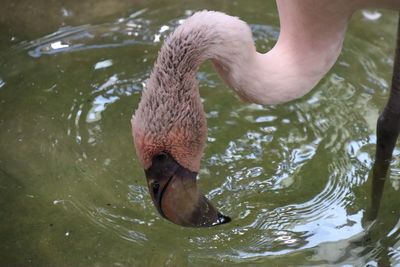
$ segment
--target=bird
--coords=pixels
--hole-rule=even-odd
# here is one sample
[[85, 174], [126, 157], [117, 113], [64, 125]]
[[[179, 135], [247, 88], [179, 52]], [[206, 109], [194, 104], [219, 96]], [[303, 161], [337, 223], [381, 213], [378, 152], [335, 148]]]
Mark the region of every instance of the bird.
[[[207, 227], [227, 223], [232, 219], [220, 213], [205, 196], [200, 193], [196, 183], [207, 135], [207, 125], [204, 111], [200, 98], [196, 76], [199, 66], [206, 60], [211, 60], [215, 69], [223, 80], [243, 101], [265, 105], [280, 104], [302, 97], [312, 89], [334, 65], [341, 51], [347, 27], [350, 19], [356, 10], [369, 7], [400, 9], [400, 0], [303, 0], [299, 1], [285, 0], [276, 0], [280, 23], [280, 34], [275, 46], [264, 54], [257, 52], [252, 36], [251, 30], [247, 23], [237, 18], [218, 11], [198, 11], [188, 18], [167, 37], [161, 48], [156, 61], [144, 88], [137, 108], [131, 120], [133, 141], [140, 164], [144, 170], [149, 191], [155, 206], [162, 217], [178, 225], [192, 227]], [[398, 37], [391, 91], [388, 102], [377, 123], [377, 142], [375, 162], [373, 169], [375, 181], [382, 180], [386, 175], [389, 163], [400, 129], [400, 42]]]

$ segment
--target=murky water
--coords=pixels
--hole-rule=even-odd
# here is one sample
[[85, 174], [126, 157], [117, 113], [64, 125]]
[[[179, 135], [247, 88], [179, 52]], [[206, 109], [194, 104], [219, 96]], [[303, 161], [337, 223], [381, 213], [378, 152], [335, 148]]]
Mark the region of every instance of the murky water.
[[268, 107], [241, 103], [222, 82], [209, 64], [204, 64], [198, 76], [208, 120], [209, 136], [199, 180], [201, 189], [223, 213], [233, 218], [231, 223], [218, 227], [206, 229], [181, 228], [159, 217], [148, 194], [143, 171], [138, 164], [131, 139], [130, 118], [138, 103], [141, 91], [164, 38], [187, 17], [195, 11], [203, 8], [220, 10], [240, 17], [251, 24], [259, 50], [266, 51], [272, 47], [279, 34], [279, 23], [274, 3], [261, 1], [187, 1], [184, 5], [178, 1], [120, 1], [118, 5], [111, 1], [94, 2], [72, 1], [66, 6], [56, 2], [39, 1], [35, 4], [5, 1], [8, 8], [1, 11], [0, 32], [0, 266], [323, 266], [394, 266], [400, 266], [400, 148], [396, 150], [379, 217], [365, 238], [365, 211], [368, 206], [371, 187], [368, 177], [374, 154], [376, 117], [386, 101], [390, 84], [396, 14], [391, 12], [359, 13], [353, 18], [340, 60], [317, 88], [301, 99], [284, 105]]

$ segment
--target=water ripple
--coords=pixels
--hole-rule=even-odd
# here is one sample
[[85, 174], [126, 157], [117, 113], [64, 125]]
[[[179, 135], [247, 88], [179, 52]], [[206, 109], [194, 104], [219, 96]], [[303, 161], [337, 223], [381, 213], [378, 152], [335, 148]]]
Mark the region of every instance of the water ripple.
[[[118, 138], [130, 138], [129, 120], [133, 105], [137, 104], [139, 92], [143, 89], [151, 63], [139, 57], [140, 66], [132, 74], [118, 69], [118, 61], [111, 57], [98, 58], [86, 66], [94, 76], [85, 85], [79, 84], [67, 101], [67, 109], [60, 118], [65, 124], [63, 129], [78, 159], [71, 161], [89, 187], [110, 180], [121, 185], [116, 192], [121, 192], [127, 205], [99, 204], [85, 196], [75, 196], [61, 203], [67, 207], [71, 207], [93, 224], [125, 240], [143, 247], [153, 242], [169, 248], [171, 242], [176, 242], [177, 247], [185, 247], [189, 259], [219, 259], [226, 262], [255, 262], [266, 256], [291, 256], [301, 251], [316, 263], [336, 262], [345, 259], [353, 260], [351, 253], [356, 254], [365, 248], [354, 246], [354, 240], [365, 234], [362, 218], [365, 210], [364, 189], [372, 162], [376, 140], [372, 128], [378, 112], [372, 97], [374, 93], [387, 91], [389, 86], [379, 70], [389, 66], [388, 56], [373, 44], [368, 44], [353, 35], [349, 35], [350, 44], [346, 46], [339, 63], [314, 91], [300, 100], [280, 106], [265, 107], [260, 105], [238, 103], [228, 91], [224, 91], [219, 78], [206, 67], [197, 76], [203, 86], [219, 89], [204, 92], [209, 130], [209, 140], [199, 181], [206, 194], [222, 211], [233, 218], [233, 222], [222, 227], [204, 230], [187, 229], [176, 235], [176, 228], [158, 216], [149, 196], [141, 168], [133, 158], [134, 169], [129, 169], [132, 162], [122, 151], [128, 150], [128, 141], [123, 142]], [[78, 51], [136, 45], [147, 51], [156, 46], [193, 11], [188, 10], [173, 20], [158, 24], [150, 18], [155, 15], [146, 9], [115, 21], [97, 25], [85, 25], [61, 28], [57, 32], [30, 42], [25, 42], [18, 47], [34, 58]], [[278, 28], [268, 25], [251, 25], [257, 46], [270, 48], [278, 37]], [[400, 187], [399, 152], [397, 148], [392, 166], [391, 186], [398, 191]], [[371, 249], [362, 252], [373, 258], [384, 249], [378, 244]], [[52, 84], [43, 89], [45, 96], [58, 93], [58, 84]], [[350, 68], [358, 68], [366, 79], [347, 75]], [[395, 260], [399, 260], [398, 246], [392, 246], [389, 254]], [[103, 182], [97, 172], [100, 167], [107, 171]], [[107, 184], [102, 186], [102, 194], [110, 194]], [[161, 233], [170, 236], [170, 240], [160, 240]], [[125, 169], [131, 170], [135, 175], [120, 172]], [[122, 113], [122, 109], [130, 111], [129, 115]], [[0, 79], [0, 89], [6, 83]], [[398, 227], [392, 231], [394, 236], [398, 231]], [[124, 122], [118, 125], [115, 118]]]
[[[85, 50], [105, 48], [113, 48], [132, 45], [152, 46], [159, 43], [169, 35], [177, 26], [183, 22], [183, 18], [173, 20], [167, 25], [160, 25], [162, 26], [153, 25], [154, 21], [146, 18], [147, 9], [143, 9], [132, 14], [128, 17], [119, 19], [113, 22], [96, 25], [69, 26], [60, 28], [58, 31], [39, 39], [19, 44], [19, 48], [27, 50], [29, 55], [36, 58], [46, 55], [53, 55], [59, 53], [73, 52]], [[187, 13], [185, 17], [188, 17], [190, 13]]]

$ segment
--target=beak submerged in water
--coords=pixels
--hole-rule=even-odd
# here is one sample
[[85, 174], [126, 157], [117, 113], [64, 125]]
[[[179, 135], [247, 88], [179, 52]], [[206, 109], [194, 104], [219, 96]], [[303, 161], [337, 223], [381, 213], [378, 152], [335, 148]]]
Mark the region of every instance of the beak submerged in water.
[[151, 167], [146, 170], [145, 172], [150, 193], [154, 204], [161, 215], [172, 222], [179, 225], [193, 227], [206, 227], [218, 225], [230, 222], [230, 218], [219, 213], [212, 205], [205, 196], [199, 194], [197, 187], [196, 180], [197, 173], [191, 171], [181, 166], [169, 155], [165, 153], [161, 153], [153, 158]]

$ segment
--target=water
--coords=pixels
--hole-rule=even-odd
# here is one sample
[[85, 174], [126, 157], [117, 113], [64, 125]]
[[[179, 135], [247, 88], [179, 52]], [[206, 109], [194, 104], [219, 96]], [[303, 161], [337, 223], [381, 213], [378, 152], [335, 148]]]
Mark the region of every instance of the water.
[[389, 180], [386, 185], [379, 217], [366, 237], [365, 211], [368, 206], [371, 187], [368, 177], [374, 154], [376, 117], [387, 99], [391, 74], [396, 14], [392, 12], [374, 11], [356, 14], [346, 37], [343, 53], [334, 68], [311, 93], [301, 99], [284, 105], [267, 107], [241, 103], [216, 75], [209, 63], [203, 65], [198, 76], [208, 120], [209, 136], [199, 180], [200, 188], [222, 212], [234, 220], [229, 224], [207, 229], [182, 228], [160, 218], [148, 194], [143, 171], [139, 166], [131, 139], [130, 118], [138, 103], [141, 91], [163, 40], [175, 27], [196, 10], [208, 8], [239, 16], [250, 23], [259, 49], [264, 52], [272, 47], [279, 34], [279, 24], [274, 2], [253, 1], [188, 1], [184, 4], [177, 1], [120, 1], [86, 2], [72, 1], [64, 6], [54, 1], [19, 2], [7, 1], [0, 15], [0, 229], [0, 266], [300, 266], [378, 266], [400, 266], [400, 198], [400, 148], [396, 149]]

